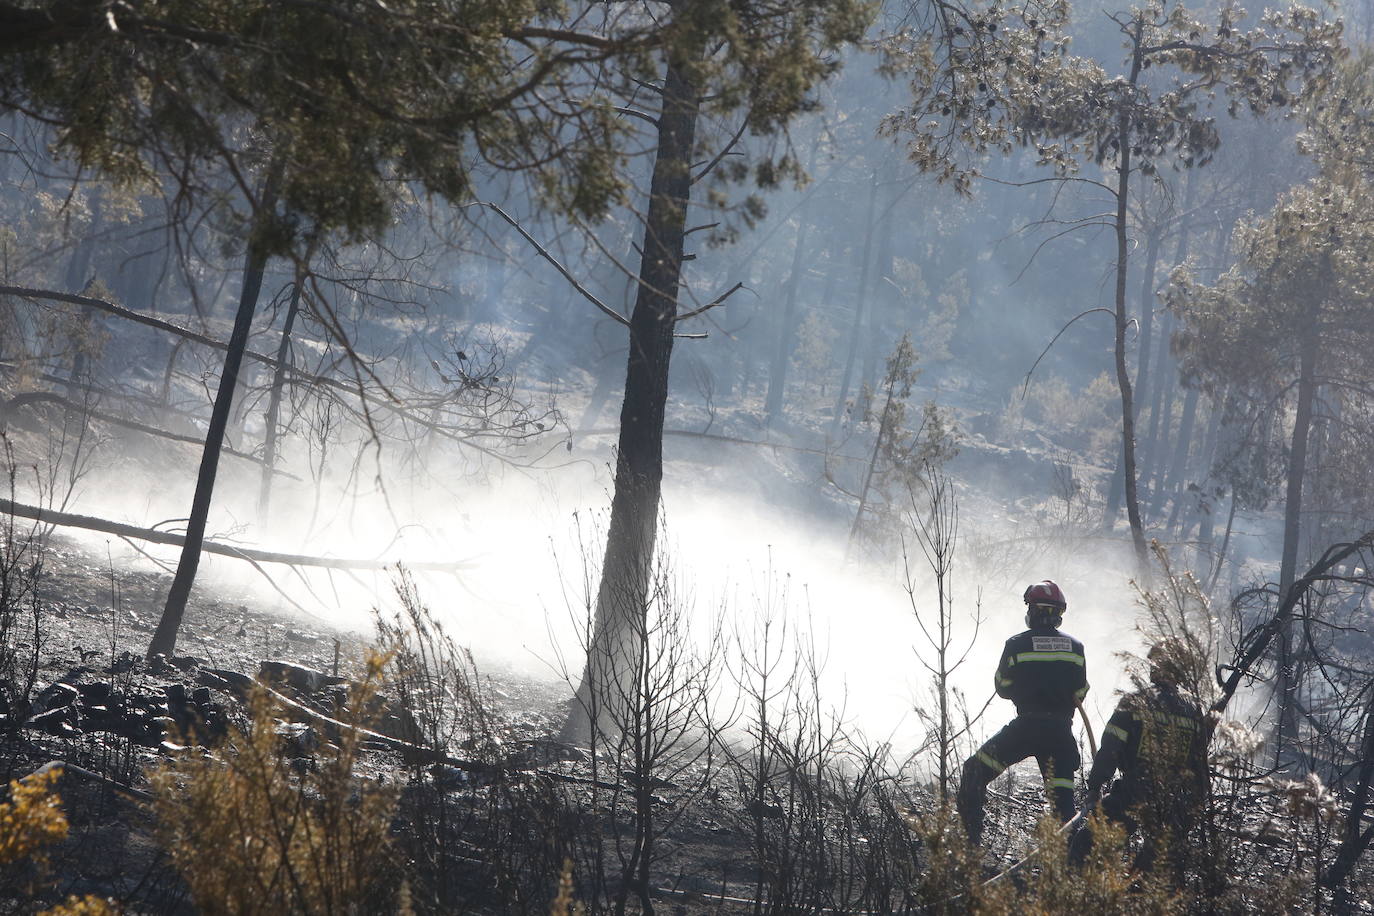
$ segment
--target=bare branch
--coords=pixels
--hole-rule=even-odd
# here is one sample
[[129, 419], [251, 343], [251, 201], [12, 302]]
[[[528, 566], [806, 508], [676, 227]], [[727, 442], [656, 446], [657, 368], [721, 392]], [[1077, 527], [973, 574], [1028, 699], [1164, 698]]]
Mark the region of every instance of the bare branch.
[[743, 287], [743, 282], [738, 282], [723, 294], [712, 301], [688, 312], [677, 316], [674, 320], [680, 322], [698, 316], [711, 309], [722, 304], [732, 295]]
[[1025, 398], [1032, 375], [1039, 363], [1050, 350], [1061, 336], [1078, 320], [1088, 315], [1100, 312], [1115, 317], [1114, 311], [1105, 307], [1098, 307], [1079, 313], [1067, 322], [1044, 349], [1038, 357], [1026, 375], [1021, 398]]
[[608, 316], [625, 326], [629, 327], [629, 320], [618, 312], [608, 306], [586, 288], [513, 218], [497, 205], [489, 202], [478, 201], [464, 206], [481, 206], [490, 209], [502, 218], [526, 239], [574, 288], [580, 294]]
[[692, 178], [692, 184], [698, 183], [710, 173], [730, 152], [741, 138], [750, 121], [746, 115], [738, 130], [731, 139], [709, 163]]
[[[17, 503], [0, 497], [0, 513], [31, 519], [44, 524], [98, 531], [120, 537], [181, 547], [185, 539], [183, 535], [114, 522], [103, 519]], [[394, 565], [395, 560], [334, 558], [273, 552], [207, 541], [202, 544], [202, 551], [257, 563], [276, 563], [294, 566], [309, 566], [338, 569], [384, 570]], [[449, 562], [407, 563], [408, 568], [453, 573], [469, 565], [459, 561]]]

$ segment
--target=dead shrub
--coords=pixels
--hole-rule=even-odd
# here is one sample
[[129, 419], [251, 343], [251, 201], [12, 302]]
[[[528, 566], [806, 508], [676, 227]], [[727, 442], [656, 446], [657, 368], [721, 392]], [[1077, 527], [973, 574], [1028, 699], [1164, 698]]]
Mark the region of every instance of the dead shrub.
[[[26, 887], [25, 894], [31, 897], [38, 891], [38, 880], [47, 869], [47, 848], [64, 840], [68, 833], [68, 822], [62, 810], [62, 800], [53, 787], [62, 774], [61, 768], [46, 769], [9, 783], [9, 798], [0, 804], [0, 867], [7, 871], [5, 884], [13, 886], [15, 878]], [[112, 916], [116, 912], [108, 900], [92, 895], [79, 897], [72, 895], [65, 903], [41, 912], [38, 916]]]
[[408, 902], [391, 849], [390, 828], [396, 795], [389, 789], [362, 781], [357, 774], [365, 711], [380, 686], [387, 657], [371, 654], [363, 677], [352, 687], [340, 718], [345, 726], [323, 741], [315, 758], [294, 761], [278, 733], [277, 709], [265, 693], [252, 698], [250, 719], [244, 726], [231, 728], [225, 740], [209, 752], [186, 747], [152, 776], [160, 839], [168, 856], [187, 884], [198, 909], [207, 914], [336, 914], [409, 911]]
[[985, 916], [1011, 916], [1015, 914], [1096, 913], [1159, 916], [1187, 912], [1187, 902], [1160, 877], [1140, 874], [1127, 865], [1125, 834], [1120, 827], [1095, 814], [1088, 820], [1095, 842], [1082, 865], [1070, 864], [1065, 833], [1054, 816], [1042, 818], [1024, 859], [1015, 866], [989, 875], [984, 871], [983, 850], [969, 845], [952, 812], [947, 809], [929, 814], [912, 816], [909, 823], [923, 845], [924, 871], [919, 889], [920, 912]]

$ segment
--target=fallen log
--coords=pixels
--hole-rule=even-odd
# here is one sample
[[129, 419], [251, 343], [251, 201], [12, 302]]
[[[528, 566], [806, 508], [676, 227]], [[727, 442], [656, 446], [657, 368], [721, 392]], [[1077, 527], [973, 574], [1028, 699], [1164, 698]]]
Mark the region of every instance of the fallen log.
[[53, 760], [32, 771], [31, 776], [41, 776], [56, 770], [66, 775], [76, 776], [88, 781], [105, 786], [134, 800], [146, 803], [153, 802], [153, 796], [148, 792], [121, 783], [111, 777], [62, 760]]
[[[115, 522], [104, 519], [27, 505], [0, 498], [0, 513], [16, 516], [60, 527], [74, 527], [147, 542], [183, 547], [184, 535]], [[206, 541], [202, 545], [203, 552], [254, 562], [348, 570], [383, 570], [397, 564], [396, 560], [335, 558], [275, 552]], [[472, 564], [460, 561], [444, 562], [406, 562], [406, 567], [411, 570], [455, 573], [463, 568], [471, 568]]]
[[300, 721], [316, 724], [336, 732], [351, 731], [378, 747], [394, 752], [410, 761], [447, 765], [465, 771], [484, 774], [526, 772], [557, 781], [593, 786], [610, 791], [626, 791], [623, 785], [540, 768], [529, 768], [503, 763], [491, 763], [454, 757], [443, 750], [402, 740], [355, 723], [348, 723], [327, 715], [278, 691], [261, 679], [222, 669], [205, 669], [207, 673], [220, 682], [207, 685], [231, 692], [241, 700], [248, 700], [254, 691], [261, 691], [288, 714]]

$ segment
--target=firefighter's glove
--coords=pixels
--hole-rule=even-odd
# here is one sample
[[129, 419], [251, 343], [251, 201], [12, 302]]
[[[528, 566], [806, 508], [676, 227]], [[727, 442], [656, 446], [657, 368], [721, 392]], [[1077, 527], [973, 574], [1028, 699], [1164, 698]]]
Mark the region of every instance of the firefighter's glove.
[[1095, 810], [1101, 799], [1102, 790], [1100, 786], [1089, 787], [1083, 806], [1084, 811], [1090, 813]]

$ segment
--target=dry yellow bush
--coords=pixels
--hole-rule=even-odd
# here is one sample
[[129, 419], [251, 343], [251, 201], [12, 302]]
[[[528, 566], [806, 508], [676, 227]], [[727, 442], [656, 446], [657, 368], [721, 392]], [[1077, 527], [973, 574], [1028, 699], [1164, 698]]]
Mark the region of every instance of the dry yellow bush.
[[[53, 788], [63, 772], [59, 766], [10, 782], [9, 800], [0, 804], [0, 867], [29, 862], [41, 867], [47, 865], [47, 847], [62, 841], [68, 834], [69, 825], [61, 806], [61, 798]], [[72, 896], [63, 904], [41, 912], [37, 916], [112, 916], [116, 911], [109, 901], [92, 895], [82, 897]]]
[[1037, 828], [1033, 857], [1013, 875], [1003, 874], [989, 880], [982, 873], [982, 850], [969, 845], [949, 813], [913, 817], [910, 822], [926, 850], [927, 860], [921, 896], [928, 912], [985, 916], [1055, 916], [1066, 913], [1125, 914], [1132, 916], [1172, 916], [1186, 911], [1185, 901], [1163, 881], [1131, 870], [1124, 859], [1125, 835], [1119, 827], [1096, 816], [1091, 820], [1095, 843], [1081, 866], [1073, 866], [1068, 859], [1066, 839], [1055, 817], [1045, 817]]
[[27, 860], [42, 864], [46, 862], [46, 847], [63, 840], [68, 833], [68, 822], [61, 808], [61, 798], [52, 788], [61, 775], [60, 767], [10, 781], [10, 796], [8, 801], [0, 804], [0, 865], [8, 865]]
[[388, 833], [395, 801], [394, 792], [362, 781], [355, 774], [362, 736], [356, 729], [380, 684], [386, 657], [374, 654], [340, 717], [346, 726], [327, 738], [314, 759], [292, 761], [278, 732], [276, 710], [268, 695], [261, 694], [251, 703], [251, 721], [245, 729], [232, 729], [223, 743], [209, 753], [187, 748], [154, 775], [155, 803], [163, 846], [189, 887], [198, 909], [205, 914], [328, 914], [408, 911]]
[[550, 905], [550, 916], [584, 916], [586, 911], [584, 906], [575, 900], [573, 893], [572, 864], [571, 860], [566, 860], [559, 876], [558, 892]]
[[36, 916], [114, 916], [118, 911], [108, 900], [91, 895], [81, 897], [71, 896], [65, 903], [41, 912]]

